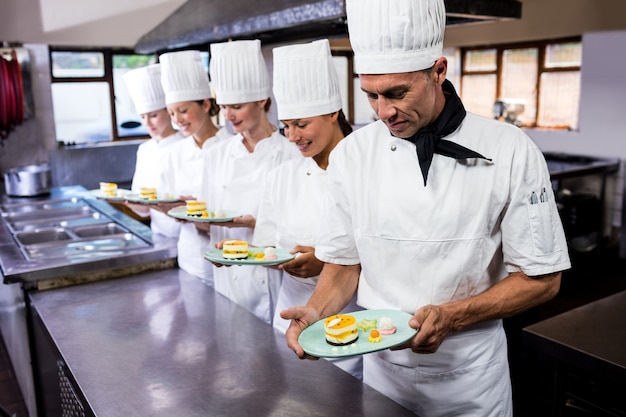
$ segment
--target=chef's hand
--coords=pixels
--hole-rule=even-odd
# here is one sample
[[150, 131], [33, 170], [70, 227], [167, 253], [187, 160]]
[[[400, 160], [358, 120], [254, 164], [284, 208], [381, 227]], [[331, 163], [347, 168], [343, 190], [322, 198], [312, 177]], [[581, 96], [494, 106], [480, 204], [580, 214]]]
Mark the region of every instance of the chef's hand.
[[411, 328], [418, 330], [417, 334], [409, 341], [390, 350], [397, 350], [409, 348], [415, 353], [435, 353], [452, 328], [452, 318], [445, 314], [444, 310], [441, 306], [431, 305], [426, 305], [417, 310], [408, 323]]
[[189, 196], [185, 197], [182, 196], [178, 198], [181, 201], [171, 202], [162, 202], [155, 204], [150, 205], [150, 207], [161, 212], [165, 214], [167, 214], [168, 211], [172, 209], [186, 204], [184, 200], [185, 198], [189, 200]]
[[150, 211], [150, 207], [147, 205], [138, 203], [134, 203], [129, 201], [124, 201], [124, 205], [125, 205], [136, 213], [142, 215], [142, 216], [146, 216], [148, 215]]
[[[223, 249], [223, 245], [225, 241], [229, 240], [231, 239], [225, 239], [221, 241], [216, 243], [215, 245], [216, 249]], [[217, 267], [221, 267], [224, 266], [229, 267], [232, 265], [227, 265], [211, 261], [210, 262]]]
[[196, 228], [197, 229], [204, 232], [209, 233], [210, 233], [210, 231], [211, 223], [207, 222], [193, 221], [194, 224]]
[[305, 278], [317, 276], [321, 273], [324, 263], [314, 256], [314, 247], [306, 246], [295, 246], [290, 252], [291, 254], [300, 253], [292, 260], [278, 265], [278, 269], [281, 269], [296, 277]]
[[286, 339], [288, 347], [295, 352], [300, 359], [311, 359], [316, 360], [320, 358], [306, 354], [298, 342], [298, 337], [305, 328], [319, 320], [319, 313], [311, 307], [300, 306], [286, 309], [280, 312], [281, 317], [286, 320], [291, 320], [290, 324], [286, 332]]
[[227, 222], [217, 222], [211, 223], [215, 226], [219, 226], [233, 228], [245, 227], [250, 228], [254, 228], [256, 224], [256, 218], [251, 215], [240, 215], [242, 216], [234, 217], [233, 221]]

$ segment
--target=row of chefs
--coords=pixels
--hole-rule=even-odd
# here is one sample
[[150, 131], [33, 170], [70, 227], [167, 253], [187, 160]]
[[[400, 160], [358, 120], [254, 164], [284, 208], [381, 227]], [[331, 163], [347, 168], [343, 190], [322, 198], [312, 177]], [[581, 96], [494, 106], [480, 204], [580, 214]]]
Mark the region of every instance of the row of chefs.
[[[160, 56], [159, 63], [132, 70], [125, 74], [125, 80], [134, 103], [152, 139], [139, 146], [132, 186], [133, 192], [148, 187], [157, 189], [159, 194], [206, 202], [208, 207], [242, 213], [229, 223], [179, 222], [165, 213], [180, 203], [161, 203], [149, 206], [125, 202], [139, 215], [150, 216], [152, 232], [178, 238], [178, 263], [180, 267], [285, 333], [290, 321], [281, 318], [278, 312], [288, 307], [306, 304], [324, 264], [313, 255], [321, 216], [328, 161], [331, 150], [353, 129], [343, 114], [339, 83], [327, 39], [309, 43], [274, 48], [273, 92], [277, 102], [279, 119], [284, 122], [287, 139], [267, 117], [271, 104], [269, 74], [262, 54], [260, 40], [244, 40], [211, 45], [210, 84], [198, 51], [170, 52]], [[220, 245], [226, 239], [243, 240], [260, 247], [274, 246], [288, 249], [298, 257], [276, 268], [260, 266], [218, 267], [204, 259], [204, 253]], [[357, 377], [362, 378], [360, 357], [335, 362]], [[213, 117], [220, 111], [235, 133], [213, 124]], [[359, 310], [353, 301], [345, 311]], [[172, 120], [179, 129], [172, 128]]]
[[[269, 75], [257, 40], [211, 44], [210, 70], [214, 96], [197, 51], [164, 53], [158, 65], [130, 71], [126, 78], [130, 93], [153, 139], [139, 146], [133, 188], [151, 186], [171, 196], [205, 201], [210, 208], [237, 211], [243, 215], [227, 223], [175, 223], [164, 214], [172, 207], [162, 202], [150, 210], [153, 231], [165, 234], [178, 233], [178, 262], [181, 267], [286, 334], [287, 345], [302, 358], [305, 353], [296, 341], [303, 328], [328, 315], [357, 308], [402, 310], [413, 315], [408, 323], [396, 323], [420, 330], [401, 348], [333, 362], [421, 416], [511, 416], [513, 410], [506, 341], [501, 319], [545, 302], [558, 292], [562, 272], [571, 265], [543, 153], [519, 127], [467, 113], [452, 84], [446, 80], [447, 60], [442, 56], [446, 14], [444, 0], [346, 0], [349, 36], [361, 85], [380, 120], [352, 132], [342, 112], [339, 88], [327, 40], [273, 48], [273, 89], [278, 117], [285, 126], [285, 138], [266, 116], [271, 105]], [[274, 246], [301, 254], [278, 269], [263, 266], [219, 267], [204, 260], [204, 253], [227, 239], [244, 240], [261, 247]], [[210, 121], [220, 110], [236, 134], [230, 135]], [[546, 190], [543, 200], [535, 201], [531, 195]], [[171, 120], [179, 127], [178, 133], [171, 128]]]

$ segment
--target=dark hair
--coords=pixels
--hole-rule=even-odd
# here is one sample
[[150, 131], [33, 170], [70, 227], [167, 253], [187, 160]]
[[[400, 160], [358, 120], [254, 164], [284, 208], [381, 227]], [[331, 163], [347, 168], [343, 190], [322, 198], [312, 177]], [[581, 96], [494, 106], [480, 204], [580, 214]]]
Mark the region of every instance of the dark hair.
[[[215, 102], [217, 101], [213, 98], [209, 98], [210, 104], [209, 113], [208, 113], [210, 117], [214, 117], [218, 115], [220, 111], [220, 106]], [[198, 100], [195, 102], [201, 106], [203, 106], [204, 102], [204, 98], [203, 100]]]
[[264, 109], [266, 113], [270, 110], [272, 103], [271, 97], [268, 97], [264, 107]]
[[352, 126], [348, 121], [345, 116], [342, 109], [338, 111], [338, 116], [337, 121], [341, 130], [344, 135], [345, 136], [349, 135], [353, 130]]

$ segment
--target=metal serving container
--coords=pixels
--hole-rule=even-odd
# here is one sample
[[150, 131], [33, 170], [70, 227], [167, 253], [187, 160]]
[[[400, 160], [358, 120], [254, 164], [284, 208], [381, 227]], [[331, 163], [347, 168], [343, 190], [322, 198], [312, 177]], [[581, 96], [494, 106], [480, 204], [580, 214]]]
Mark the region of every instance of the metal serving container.
[[4, 175], [6, 193], [10, 196], [25, 197], [38, 196], [50, 193], [51, 183], [51, 171], [48, 164], [40, 164], [38, 165], [31, 165], [9, 169]]

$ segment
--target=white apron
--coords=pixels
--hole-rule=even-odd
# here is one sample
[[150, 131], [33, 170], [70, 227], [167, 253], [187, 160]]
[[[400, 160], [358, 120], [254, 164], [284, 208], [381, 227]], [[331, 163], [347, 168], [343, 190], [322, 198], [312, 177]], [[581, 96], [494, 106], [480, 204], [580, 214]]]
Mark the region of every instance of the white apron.
[[[208, 208], [230, 210], [256, 217], [266, 175], [272, 169], [283, 162], [299, 155], [297, 148], [276, 131], [268, 138], [261, 141], [257, 144], [253, 153], [248, 152], [243, 144], [241, 135], [235, 135], [228, 139], [213, 152], [207, 153], [206, 168], [201, 198], [207, 201]], [[281, 280], [280, 271], [259, 266], [232, 266], [213, 269], [215, 288], [219, 292], [265, 321], [271, 324]], [[230, 228], [211, 225], [211, 247], [225, 239], [239, 239], [251, 242], [253, 230], [246, 228]]]
[[[314, 246], [318, 234], [327, 182], [326, 172], [320, 168], [313, 159], [300, 156], [284, 163], [273, 170], [267, 175], [264, 191], [260, 206], [252, 243], [259, 247], [273, 246], [290, 251], [296, 246]], [[292, 307], [305, 305], [314, 291], [318, 276], [303, 279], [295, 277], [283, 271], [281, 285], [276, 304], [273, 321], [274, 328], [285, 334], [290, 322], [280, 317], [280, 311]], [[352, 358], [342, 359], [329, 359], [334, 365], [362, 380], [362, 356]], [[356, 303], [356, 298], [341, 312], [346, 313], [362, 310]]]
[[[493, 162], [478, 160], [459, 161], [439, 155], [434, 156], [428, 178], [428, 185], [424, 187], [414, 145], [407, 140], [391, 137], [383, 122], [376, 122], [358, 130], [337, 145], [330, 157], [328, 199], [321, 234], [316, 246], [316, 256], [324, 261], [346, 265], [361, 264], [362, 269], [358, 291], [358, 304], [367, 309], [390, 308], [412, 313], [425, 304], [440, 304], [469, 297], [484, 291], [513, 271], [523, 271], [530, 276], [560, 271], [570, 267], [563, 230], [558, 215], [545, 160], [538, 149], [522, 131], [510, 125], [468, 114], [459, 129], [447, 138], [491, 158]], [[482, 334], [458, 344], [446, 340], [435, 355], [418, 355], [407, 351], [382, 355], [386, 362], [413, 370], [408, 372], [446, 372], [446, 365], [438, 362], [439, 357], [451, 357], [468, 369], [486, 360], [485, 356], [504, 348], [499, 329], [492, 335]], [[416, 388], [413, 398], [424, 406], [422, 415], [429, 416], [428, 407], [440, 397], [428, 398], [438, 392]], [[463, 383], [486, 388], [500, 381], [496, 374], [463, 378]], [[510, 396], [505, 392], [495, 400], [499, 405], [485, 403], [485, 409], [474, 415], [491, 415], [492, 409], [510, 404]], [[539, 207], [529, 203], [532, 192], [541, 192], [545, 187], [549, 201]], [[483, 356], [467, 355], [468, 351], [482, 347]], [[399, 383], [388, 390], [399, 403], [402, 397], [393, 394]], [[446, 382], [452, 386], [458, 375], [450, 375]], [[393, 380], [393, 370], [381, 379]], [[365, 371], [364, 381], [373, 385]], [[541, 210], [541, 215], [535, 215], [535, 209]]]
[[[163, 166], [164, 153], [168, 152], [169, 146], [185, 138], [180, 131], [159, 141], [152, 138], [138, 146], [136, 157], [136, 166], [132, 181], [131, 190], [137, 192], [143, 187], [158, 187]], [[169, 216], [151, 208], [149, 212], [150, 220], [150, 225], [153, 232], [170, 237], [178, 237], [180, 228], [180, 224]], [[137, 213], [143, 216], [143, 213]]]
[[[199, 196], [202, 182], [202, 174], [204, 170], [205, 154], [210, 153], [218, 144], [226, 139], [216, 136], [206, 141], [200, 150], [191, 135], [183, 140], [176, 143], [169, 149], [161, 181], [160, 189], [169, 194], [177, 196]], [[181, 223], [180, 234], [177, 246], [178, 254], [178, 264], [181, 269], [199, 278], [208, 285], [213, 286], [213, 275], [211, 265], [203, 257], [204, 253], [210, 249], [210, 239], [207, 233], [198, 230], [193, 223]]]

